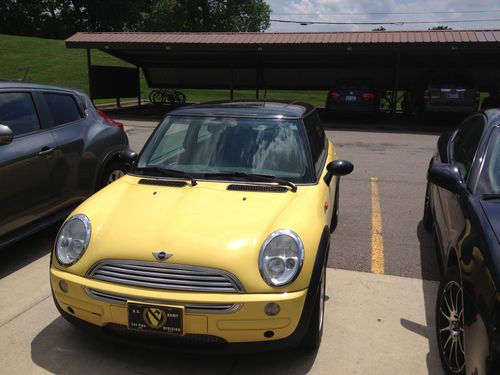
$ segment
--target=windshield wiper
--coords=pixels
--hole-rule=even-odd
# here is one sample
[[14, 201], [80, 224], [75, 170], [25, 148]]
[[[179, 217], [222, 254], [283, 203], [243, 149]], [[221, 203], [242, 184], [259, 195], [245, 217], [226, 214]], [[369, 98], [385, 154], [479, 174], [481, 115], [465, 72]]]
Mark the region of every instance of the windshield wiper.
[[289, 181], [276, 178], [273, 176], [267, 175], [253, 174], [241, 172], [221, 172], [219, 173], [208, 173], [204, 174], [204, 178], [211, 177], [230, 177], [241, 178], [250, 181], [264, 182], [275, 183], [284, 186], [290, 187], [292, 192], [297, 192], [297, 186], [293, 183]]
[[491, 200], [500, 199], [500, 194], [496, 193], [498, 194], [492, 193], [494, 194], [482, 194], [481, 197], [482, 200]]
[[170, 177], [186, 179], [190, 180], [191, 186], [196, 186], [197, 183], [194, 177], [184, 172], [176, 170], [166, 168], [158, 167], [137, 167], [133, 169], [139, 172], [150, 173], [154, 173], [166, 177]]

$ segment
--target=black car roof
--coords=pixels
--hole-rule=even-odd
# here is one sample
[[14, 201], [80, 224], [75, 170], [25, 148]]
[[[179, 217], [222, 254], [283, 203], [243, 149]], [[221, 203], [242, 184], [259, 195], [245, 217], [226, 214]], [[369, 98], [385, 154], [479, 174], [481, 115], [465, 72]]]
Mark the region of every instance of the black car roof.
[[32, 82], [26, 81], [4, 81], [0, 80], [0, 89], [31, 89], [54, 90], [60, 90], [69, 91], [80, 94], [84, 94], [84, 92], [78, 89], [71, 88], [62, 86], [51, 85]]
[[259, 100], [239, 100], [237, 101], [223, 101], [211, 102], [179, 108], [170, 112], [169, 115], [190, 116], [216, 116], [268, 118], [300, 118], [315, 109], [310, 103], [294, 101], [281, 101]]

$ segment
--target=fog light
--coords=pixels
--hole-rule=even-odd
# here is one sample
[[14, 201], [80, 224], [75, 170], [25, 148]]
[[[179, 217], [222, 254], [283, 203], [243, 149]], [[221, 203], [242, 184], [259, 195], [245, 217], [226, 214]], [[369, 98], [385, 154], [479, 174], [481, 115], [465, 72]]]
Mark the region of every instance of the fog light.
[[265, 307], [264, 311], [266, 315], [273, 316], [279, 314], [280, 310], [280, 305], [276, 303], [268, 303]]
[[61, 290], [65, 293], [67, 293], [69, 291], [69, 287], [65, 280], [60, 280], [59, 282], [59, 286]]

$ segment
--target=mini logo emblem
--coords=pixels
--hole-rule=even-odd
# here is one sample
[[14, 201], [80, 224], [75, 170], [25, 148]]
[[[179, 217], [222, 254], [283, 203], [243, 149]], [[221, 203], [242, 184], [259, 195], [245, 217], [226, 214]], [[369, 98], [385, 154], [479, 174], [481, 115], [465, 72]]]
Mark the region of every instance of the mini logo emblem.
[[162, 328], [165, 324], [167, 320], [166, 312], [162, 310], [157, 308], [146, 308], [143, 313], [143, 318], [146, 323], [149, 327], [154, 329], [158, 329]]
[[156, 259], [161, 261], [169, 259], [174, 254], [170, 254], [163, 251], [159, 252], [154, 252], [152, 253], [155, 258]]

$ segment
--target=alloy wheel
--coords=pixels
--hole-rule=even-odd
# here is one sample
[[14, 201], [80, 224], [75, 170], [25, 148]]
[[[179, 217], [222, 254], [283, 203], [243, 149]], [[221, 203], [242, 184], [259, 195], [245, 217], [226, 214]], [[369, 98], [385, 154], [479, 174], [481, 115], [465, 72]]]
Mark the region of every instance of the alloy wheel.
[[112, 171], [109, 176], [107, 182], [107, 184], [110, 184], [120, 178], [124, 176], [124, 172], [121, 170], [117, 169], [117, 170]]
[[322, 332], [324, 319], [324, 312], [325, 298], [326, 286], [325, 288], [326, 280], [326, 268], [323, 268], [323, 272], [321, 280], [320, 289], [320, 294], [319, 299], [320, 297], [319, 305], [320, 303], [319, 310], [319, 324], [318, 326], [319, 332]]
[[439, 348], [443, 355], [443, 357], [450, 372], [454, 374], [458, 374], [462, 373], [465, 364], [463, 314], [463, 298], [461, 285], [455, 281], [449, 281], [443, 289], [439, 302], [438, 325], [438, 332]]

